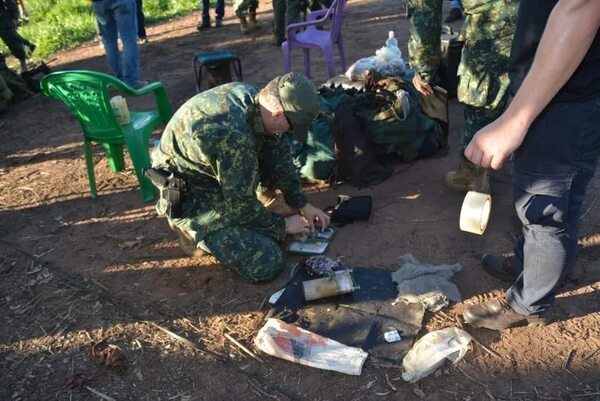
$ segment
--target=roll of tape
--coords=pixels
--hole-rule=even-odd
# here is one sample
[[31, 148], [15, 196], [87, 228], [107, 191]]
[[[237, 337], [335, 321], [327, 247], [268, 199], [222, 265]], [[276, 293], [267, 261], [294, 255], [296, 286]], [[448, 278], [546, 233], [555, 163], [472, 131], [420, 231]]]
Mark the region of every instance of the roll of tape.
[[492, 200], [490, 195], [473, 191], [469, 191], [466, 195], [463, 202], [460, 215], [460, 229], [463, 231], [481, 235], [485, 232], [489, 221]]

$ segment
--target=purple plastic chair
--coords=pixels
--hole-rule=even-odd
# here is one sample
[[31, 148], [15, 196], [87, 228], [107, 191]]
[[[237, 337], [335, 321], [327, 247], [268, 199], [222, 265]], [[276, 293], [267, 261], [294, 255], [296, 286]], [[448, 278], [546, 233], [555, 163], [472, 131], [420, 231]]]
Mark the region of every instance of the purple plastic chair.
[[[287, 41], [283, 42], [282, 47], [284, 55], [284, 69], [286, 73], [291, 71], [291, 60], [290, 51], [293, 49], [303, 49], [304, 53], [305, 74], [311, 78], [310, 57], [310, 49], [321, 49], [326, 59], [329, 77], [335, 76], [335, 64], [333, 52], [333, 45], [337, 44], [340, 56], [340, 63], [343, 71], [346, 71], [344, 52], [341, 32], [343, 20], [343, 10], [347, 0], [335, 0], [328, 9], [315, 11], [310, 13], [307, 21], [288, 25], [287, 30]], [[317, 26], [321, 26], [329, 20], [331, 20], [331, 30], [326, 30], [318, 29]]]

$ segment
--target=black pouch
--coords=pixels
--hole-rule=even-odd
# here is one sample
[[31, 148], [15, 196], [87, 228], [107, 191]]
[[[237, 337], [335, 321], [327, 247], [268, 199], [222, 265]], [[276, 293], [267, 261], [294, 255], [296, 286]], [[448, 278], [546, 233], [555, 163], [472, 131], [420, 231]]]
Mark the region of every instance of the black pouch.
[[366, 221], [369, 219], [372, 209], [372, 200], [370, 196], [360, 196], [352, 197], [345, 195], [340, 195], [338, 198], [338, 203], [335, 207], [331, 208], [331, 221], [339, 225], [351, 223], [357, 220], [362, 220]]

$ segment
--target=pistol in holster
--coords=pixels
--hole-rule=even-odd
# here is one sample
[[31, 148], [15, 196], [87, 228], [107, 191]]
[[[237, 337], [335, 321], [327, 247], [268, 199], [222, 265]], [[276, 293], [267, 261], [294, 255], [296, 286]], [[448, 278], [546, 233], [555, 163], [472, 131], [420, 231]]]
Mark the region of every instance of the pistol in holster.
[[170, 218], [178, 218], [182, 217], [182, 210], [183, 196], [188, 190], [187, 184], [185, 178], [181, 177], [170, 171], [162, 169], [146, 167], [142, 170], [144, 177], [148, 178], [157, 189], [159, 190], [160, 198], [166, 202], [167, 206], [166, 215]]

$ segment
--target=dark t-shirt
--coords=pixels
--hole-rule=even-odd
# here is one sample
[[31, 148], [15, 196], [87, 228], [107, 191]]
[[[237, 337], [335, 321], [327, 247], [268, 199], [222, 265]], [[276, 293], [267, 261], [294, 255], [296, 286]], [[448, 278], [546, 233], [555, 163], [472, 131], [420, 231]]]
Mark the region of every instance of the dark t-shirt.
[[[559, 0], [521, 0], [515, 34], [512, 47], [509, 65], [509, 71], [511, 82], [511, 92], [515, 94], [530, 68], [551, 11]], [[596, 96], [600, 96], [600, 30], [596, 36], [588, 52], [579, 67], [555, 97], [553, 101], [565, 101], [584, 100]]]

